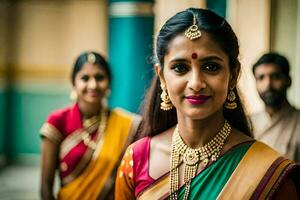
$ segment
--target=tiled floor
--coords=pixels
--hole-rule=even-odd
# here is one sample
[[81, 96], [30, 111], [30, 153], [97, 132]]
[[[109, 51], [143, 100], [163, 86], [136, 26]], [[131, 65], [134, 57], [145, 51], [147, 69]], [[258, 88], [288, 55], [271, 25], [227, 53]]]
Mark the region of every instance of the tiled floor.
[[32, 200], [39, 199], [39, 176], [40, 178], [39, 166], [8, 166], [0, 170], [0, 199], [3, 200]]

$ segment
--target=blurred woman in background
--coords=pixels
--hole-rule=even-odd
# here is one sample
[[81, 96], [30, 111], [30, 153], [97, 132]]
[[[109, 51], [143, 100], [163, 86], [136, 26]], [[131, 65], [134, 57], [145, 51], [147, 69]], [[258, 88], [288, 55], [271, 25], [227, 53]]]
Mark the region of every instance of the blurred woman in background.
[[71, 106], [52, 112], [40, 130], [42, 138], [42, 162], [41, 193], [42, 199], [54, 199], [53, 186], [56, 168], [58, 168], [61, 185], [58, 195], [58, 199], [113, 199], [113, 193], [116, 168], [122, 155], [124, 148], [135, 139], [135, 134], [141, 118], [139, 116], [120, 109], [109, 110], [106, 104], [106, 99], [110, 91], [111, 75], [108, 64], [102, 56], [94, 52], [85, 52], [78, 57], [72, 72], [73, 98], [77, 101]]

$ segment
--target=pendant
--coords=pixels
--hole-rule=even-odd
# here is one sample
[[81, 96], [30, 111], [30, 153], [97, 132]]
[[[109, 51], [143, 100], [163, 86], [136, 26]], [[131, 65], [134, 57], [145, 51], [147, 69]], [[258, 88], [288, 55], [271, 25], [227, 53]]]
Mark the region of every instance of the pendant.
[[216, 155], [212, 155], [211, 158], [212, 161], [216, 161], [217, 160], [217, 156]]
[[205, 168], [207, 165], [209, 161], [208, 157], [207, 159], [206, 157], [202, 162], [203, 167]]
[[198, 151], [196, 151], [192, 149], [188, 148], [184, 154], [184, 163], [187, 165], [192, 166], [198, 163], [199, 161], [199, 156], [200, 158]]

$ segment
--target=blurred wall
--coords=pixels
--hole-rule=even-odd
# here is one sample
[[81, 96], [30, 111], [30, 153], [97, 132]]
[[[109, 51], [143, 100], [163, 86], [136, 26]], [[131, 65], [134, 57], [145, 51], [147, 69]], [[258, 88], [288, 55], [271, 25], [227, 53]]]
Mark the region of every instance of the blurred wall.
[[300, 10], [299, 8], [300, 4], [298, 0], [287, 0], [283, 1], [277, 0], [272, 0], [272, 6], [271, 15], [272, 19], [271, 24], [271, 50], [276, 51], [286, 56], [290, 63], [291, 69], [292, 85], [288, 93], [288, 96], [291, 103], [300, 108], [300, 65], [299, 61], [300, 55], [300, 45], [299, 47], [300, 39]]
[[5, 75], [7, 67], [7, 58], [8, 42], [7, 44], [8, 38], [8, 33], [7, 29], [8, 23], [8, 16], [9, 6], [8, 2], [4, 1], [0, 1], [0, 47], [1, 45], [0, 52], [0, 166], [4, 165], [5, 159], [4, 155], [5, 151], [5, 139], [6, 137], [5, 132], [6, 126], [5, 128], [6, 122], [6, 110], [5, 112], [6, 104], [6, 99], [7, 93], [6, 95], [7, 88], [6, 77]]
[[[1, 4], [1, 8], [0, 15], [5, 17], [1, 19], [0, 25], [1, 29], [0, 34], [8, 36], [4, 40], [1, 36], [1, 44], [4, 44], [4, 52], [1, 52], [1, 68], [0, 72], [5, 73], [8, 80], [8, 94], [4, 95], [4, 99], [8, 99], [7, 107], [10, 108], [3, 114], [6, 118], [7, 126], [5, 130], [6, 139], [5, 140], [6, 145], [4, 148], [8, 156], [17, 160], [25, 158], [28, 162], [31, 162], [31, 158], [35, 159], [39, 149], [40, 140], [39, 137], [39, 129], [51, 110], [60, 108], [70, 103], [68, 95], [70, 91], [71, 86], [69, 78], [71, 69], [76, 57], [83, 51], [90, 50], [95, 50], [105, 55], [107, 51], [107, 10], [106, 1], [90, 0], [68, 0], [61, 1], [45, 0], [41, 1], [35, 0], [19, 0], [17, 1], [9, 1], [5, 5]], [[3, 106], [2, 95], [0, 98], [0, 110]], [[1, 12], [3, 10], [8, 12]]]
[[155, 15], [155, 36], [156, 36], [162, 25], [171, 17], [175, 14], [180, 11], [182, 11], [190, 7], [206, 8], [206, 1], [204, 0], [175, 0], [177, 1], [171, 0], [156, 0], [154, 9]]
[[256, 90], [254, 77], [252, 73], [252, 66], [256, 60], [265, 52], [269, 51], [270, 47], [270, 0], [254, 0], [250, 1], [246, 0], [229, 0], [227, 3], [227, 18], [238, 38], [240, 47], [241, 76], [239, 82], [239, 87], [246, 106], [247, 112], [251, 113], [256, 112], [264, 108], [262, 101], [260, 99]]

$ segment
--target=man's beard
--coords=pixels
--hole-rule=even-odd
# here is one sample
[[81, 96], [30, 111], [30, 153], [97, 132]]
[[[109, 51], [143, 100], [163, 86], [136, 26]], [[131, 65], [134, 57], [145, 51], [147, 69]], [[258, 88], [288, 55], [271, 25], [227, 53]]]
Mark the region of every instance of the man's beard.
[[286, 99], [286, 89], [274, 90], [275, 89], [270, 89], [264, 92], [259, 94], [261, 98], [268, 107], [274, 108], [278, 108]]

